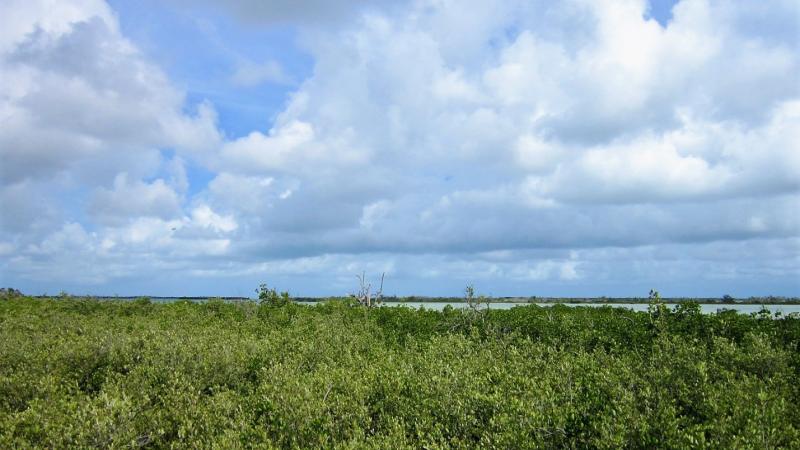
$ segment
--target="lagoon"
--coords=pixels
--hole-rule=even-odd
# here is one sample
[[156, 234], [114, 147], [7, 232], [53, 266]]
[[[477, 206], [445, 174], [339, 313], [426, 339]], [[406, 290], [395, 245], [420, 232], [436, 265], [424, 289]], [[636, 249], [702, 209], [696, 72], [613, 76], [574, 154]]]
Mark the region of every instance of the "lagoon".
[[[763, 308], [774, 314], [779, 311], [783, 316], [792, 313], [800, 313], [800, 305], [782, 304], [700, 304], [701, 312], [705, 314], [715, 313], [721, 310], [734, 310], [743, 314], [757, 313]], [[551, 307], [557, 304], [572, 307], [601, 307], [626, 308], [635, 311], [647, 311], [649, 304], [645, 303], [524, 303], [498, 302], [488, 304], [489, 309], [510, 309], [516, 306], [523, 306], [531, 304], [544, 307]], [[381, 306], [396, 307], [408, 307], [418, 309], [423, 307], [430, 310], [442, 310], [447, 304], [455, 308], [465, 308], [467, 303], [461, 302], [384, 302]], [[676, 304], [665, 304], [670, 308], [675, 308]]]
[[[767, 310], [772, 314], [779, 312], [783, 315], [794, 313], [800, 314], [800, 304], [754, 304], [734, 303], [730, 304], [716, 303], [700, 303], [701, 312], [705, 314], [715, 313], [721, 310], [734, 310], [742, 314], [758, 313], [762, 308]], [[517, 306], [536, 305], [542, 307], [551, 307], [557, 305], [572, 307], [601, 307], [624, 308], [636, 311], [646, 312], [649, 306], [648, 302], [636, 303], [627, 303], [573, 302], [490, 302], [487, 306], [491, 309], [499, 309], [506, 310]], [[386, 307], [405, 307], [417, 309], [424, 308], [428, 310], [443, 310], [448, 304], [454, 308], [467, 308], [466, 302], [384, 302], [380, 305]], [[208, 297], [147, 297], [156, 303], [170, 303], [178, 301], [204, 302], [212, 299]], [[138, 297], [93, 297], [100, 300], [133, 300]], [[222, 300], [234, 302], [241, 301], [259, 301], [251, 299], [230, 297]], [[298, 301], [297, 304], [312, 306], [324, 302], [320, 301]], [[666, 303], [666, 307], [674, 309], [677, 303]]]

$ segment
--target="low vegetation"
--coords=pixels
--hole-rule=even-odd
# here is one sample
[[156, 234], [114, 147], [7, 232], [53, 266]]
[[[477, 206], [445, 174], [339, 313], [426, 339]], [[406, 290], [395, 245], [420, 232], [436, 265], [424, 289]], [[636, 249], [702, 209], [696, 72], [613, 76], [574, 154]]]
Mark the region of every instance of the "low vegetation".
[[440, 311], [361, 307], [356, 300], [333, 300], [317, 306], [299, 305], [263, 286], [260, 302], [152, 303], [147, 299], [132, 301], [100, 301], [69, 297], [46, 300], [14, 295], [0, 295], [0, 448], [52, 447], [391, 448], [615, 448], [625, 447], [796, 448], [800, 447], [800, 316], [774, 317], [766, 313], [743, 315], [728, 311], [704, 316], [696, 303], [683, 304], [672, 310], [655, 302], [648, 313], [609, 308], [519, 306], [509, 310], [490, 310], [471, 299], [475, 307]]

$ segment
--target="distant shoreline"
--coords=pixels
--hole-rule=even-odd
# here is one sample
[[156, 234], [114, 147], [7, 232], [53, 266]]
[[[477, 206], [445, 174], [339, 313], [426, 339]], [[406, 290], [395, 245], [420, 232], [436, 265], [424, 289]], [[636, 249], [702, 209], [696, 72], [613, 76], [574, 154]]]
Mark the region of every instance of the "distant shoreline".
[[[572, 304], [636, 304], [649, 303], [651, 299], [644, 297], [488, 297], [481, 300], [487, 303], [505, 303], [534, 304], [538, 303], [555, 304], [567, 303]], [[781, 297], [769, 296], [764, 297], [734, 298], [726, 301], [721, 298], [688, 298], [684, 297], [666, 298], [661, 298], [660, 301], [667, 304], [677, 304], [689, 301], [694, 301], [700, 304], [738, 305], [757, 304], [786, 305], [800, 305], [800, 298], [794, 297]], [[71, 298], [130, 301], [145, 298], [155, 301], [206, 301], [214, 299], [231, 302], [258, 301], [258, 299], [242, 297], [218, 296], [149, 296], [145, 295], [131, 296], [110, 296], [70, 295]], [[383, 297], [382, 303], [461, 303], [465, 302], [464, 298], [456, 297], [424, 297], [420, 296], [398, 297]], [[303, 303], [311, 303], [348, 297], [293, 297], [292, 300]], [[64, 297], [57, 295], [41, 295], [28, 297], [46, 299], [58, 299]]]

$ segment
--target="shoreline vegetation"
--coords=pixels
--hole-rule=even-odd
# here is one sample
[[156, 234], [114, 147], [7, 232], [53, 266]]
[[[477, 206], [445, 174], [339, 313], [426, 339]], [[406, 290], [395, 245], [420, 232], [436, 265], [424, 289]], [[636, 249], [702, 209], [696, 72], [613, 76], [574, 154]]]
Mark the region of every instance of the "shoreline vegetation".
[[[482, 300], [483, 303], [513, 303], [522, 305], [531, 304], [645, 304], [651, 301], [646, 297], [487, 297]], [[771, 297], [756, 297], [728, 300], [717, 298], [660, 298], [661, 302], [667, 304], [677, 304], [695, 302], [699, 304], [732, 305], [800, 305], [800, 298], [792, 297]], [[188, 301], [199, 302], [213, 300], [220, 300], [228, 302], [257, 302], [257, 299], [244, 297], [194, 296], [149, 296], [145, 295], [135, 296], [113, 296], [69, 295], [70, 298], [80, 298], [92, 300], [111, 300], [130, 301], [140, 299], [149, 299], [154, 302], [165, 301]], [[408, 303], [466, 303], [463, 297], [433, 297], [411, 296], [405, 297], [383, 296], [381, 303], [397, 304]], [[302, 303], [317, 303], [335, 300], [342, 300], [349, 297], [291, 297], [292, 301]], [[28, 297], [39, 299], [55, 299], [64, 298], [64, 295], [42, 295]]]
[[[533, 297], [484, 297], [481, 302], [490, 303], [508, 303], [531, 304], [543, 303], [550, 304], [568, 303], [577, 304], [583, 303], [590, 304], [641, 304], [651, 302], [651, 298], [645, 297]], [[794, 297], [785, 297], [767, 296], [765, 297], [752, 297], [739, 299], [735, 298], [728, 299], [718, 298], [660, 298], [661, 303], [676, 304], [691, 302], [695, 302], [699, 304], [756, 304], [795, 305], [800, 304], [800, 298]], [[383, 296], [382, 303], [404, 303], [408, 302], [419, 303], [465, 303], [465, 299], [461, 297], [437, 297], [415, 296], [400, 297], [392, 296]], [[326, 298], [306, 297], [297, 297], [294, 301], [305, 302], [315, 302], [328, 300]]]
[[800, 448], [800, 315], [790, 314], [778, 319], [767, 311], [742, 315], [731, 309], [705, 315], [696, 301], [667, 308], [655, 292], [648, 310], [525, 305], [508, 309], [446, 307], [442, 310], [368, 307], [351, 298], [301, 306], [286, 294], [263, 288], [258, 301], [106, 301], [66, 296], [46, 299], [0, 294], [0, 448], [442, 448]]
[[[575, 304], [648, 304], [652, 299], [648, 297], [575, 297], [503, 296], [501, 297], [481, 297], [481, 303], [554, 304], [564, 303]], [[123, 296], [73, 295], [66, 293], [55, 295], [25, 295], [18, 291], [10, 288], [0, 289], [0, 295], [12, 295], [40, 299], [79, 298], [94, 300], [111, 300], [130, 301], [140, 299], [148, 299], [155, 302], [170, 301], [199, 301], [220, 300], [228, 302], [237, 302], [258, 301], [258, 299], [238, 296], [157, 296], [145, 295]], [[729, 296], [724, 296], [720, 298], [706, 297], [660, 297], [659, 302], [667, 304], [678, 304], [692, 302], [700, 304], [739, 305], [800, 305], [800, 297], [768, 296], [753, 296], [745, 298], [737, 298]], [[382, 296], [381, 303], [467, 303], [463, 297], [408, 296]], [[291, 296], [291, 301], [305, 303], [316, 303], [334, 300], [344, 300], [351, 296], [308, 297], [300, 296]]]

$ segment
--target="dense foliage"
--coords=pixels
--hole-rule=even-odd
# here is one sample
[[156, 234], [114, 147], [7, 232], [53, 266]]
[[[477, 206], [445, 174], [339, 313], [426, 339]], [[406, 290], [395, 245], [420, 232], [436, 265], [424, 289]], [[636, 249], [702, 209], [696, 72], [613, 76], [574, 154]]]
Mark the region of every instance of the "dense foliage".
[[75, 298], [44, 300], [8, 296], [0, 297], [0, 448], [41, 447], [176, 447], [503, 448], [571, 448], [666, 447], [765, 448], [800, 447], [800, 318], [792, 316], [777, 320], [765, 313], [747, 316], [729, 312], [703, 316], [696, 304], [641, 313], [620, 309], [521, 306], [510, 310], [446, 309], [442, 311], [357, 307], [343, 300], [312, 307], [293, 304], [269, 291], [262, 302], [154, 304], [145, 299], [131, 302], [98, 301]]

